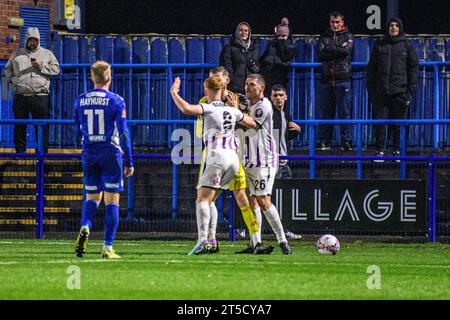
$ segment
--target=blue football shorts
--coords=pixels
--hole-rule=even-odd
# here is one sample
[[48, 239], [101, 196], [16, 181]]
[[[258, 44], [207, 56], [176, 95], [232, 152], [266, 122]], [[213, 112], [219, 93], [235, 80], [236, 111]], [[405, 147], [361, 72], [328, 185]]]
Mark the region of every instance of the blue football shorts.
[[83, 181], [85, 190], [88, 194], [94, 194], [103, 191], [114, 193], [123, 191], [123, 174], [122, 155], [119, 150], [95, 151], [97, 152], [83, 150], [82, 155]]

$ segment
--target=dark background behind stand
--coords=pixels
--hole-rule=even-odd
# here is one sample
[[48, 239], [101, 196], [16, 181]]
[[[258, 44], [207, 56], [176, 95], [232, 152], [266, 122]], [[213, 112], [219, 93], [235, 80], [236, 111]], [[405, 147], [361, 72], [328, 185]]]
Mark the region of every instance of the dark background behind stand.
[[[290, 24], [295, 34], [318, 34], [328, 27], [328, 13], [335, 10], [339, 10], [345, 14], [345, 20], [353, 34], [378, 34], [383, 32], [386, 21], [387, 0], [360, 0], [356, 1], [314, 0], [289, 0], [271, 1], [249, 0], [245, 1], [239, 0], [218, 1], [214, 0], [133, 0], [126, 1], [118, 0], [97, 0], [95, 1], [85, 1], [86, 27], [85, 32], [103, 34], [114, 33], [122, 34], [137, 33], [188, 34], [232, 34], [239, 21], [248, 21], [256, 34], [272, 34], [274, 26], [280, 23], [281, 18], [286, 15], [290, 20]], [[448, 12], [445, 0], [398, 0], [400, 17], [403, 18], [408, 34], [450, 34], [450, 21], [444, 12]], [[381, 10], [381, 30], [368, 30], [366, 22], [370, 15], [365, 12], [370, 5], [378, 5]]]

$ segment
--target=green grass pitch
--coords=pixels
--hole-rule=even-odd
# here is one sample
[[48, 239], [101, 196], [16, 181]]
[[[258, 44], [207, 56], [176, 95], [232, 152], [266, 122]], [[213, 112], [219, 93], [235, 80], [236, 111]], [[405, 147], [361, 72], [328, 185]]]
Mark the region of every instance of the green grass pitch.
[[[341, 244], [341, 251], [335, 256], [318, 255], [313, 242], [291, 242], [294, 255], [283, 256], [278, 246], [271, 255], [258, 256], [252, 255], [238, 255], [233, 252], [245, 248], [246, 242], [220, 242], [220, 253], [197, 256], [187, 256], [195, 241], [116, 241], [115, 249], [123, 258], [116, 261], [102, 260], [100, 256], [102, 245], [101, 241], [90, 241], [88, 251], [84, 258], [77, 258], [74, 253], [74, 241], [2, 240], [0, 242], [0, 299], [147, 299], [180, 300], [200, 299], [211, 300], [245, 300], [262, 299], [266, 300], [313, 299], [450, 299], [450, 246], [441, 244], [374, 244], [359, 242]], [[378, 266], [379, 274], [375, 272], [371, 266]]]

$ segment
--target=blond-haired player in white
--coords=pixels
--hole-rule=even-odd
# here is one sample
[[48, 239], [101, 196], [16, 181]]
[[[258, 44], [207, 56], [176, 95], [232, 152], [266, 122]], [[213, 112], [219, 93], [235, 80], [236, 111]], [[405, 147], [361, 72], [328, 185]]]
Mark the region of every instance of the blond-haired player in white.
[[273, 127], [273, 111], [271, 103], [268, 99], [264, 97], [265, 82], [263, 76], [259, 74], [252, 74], [247, 77], [245, 84], [245, 92], [247, 97], [250, 101], [250, 115], [258, 125], [256, 130], [247, 130], [246, 135], [246, 145], [244, 148], [244, 166], [249, 184], [250, 202], [257, 218], [260, 234], [262, 218], [261, 209], [275, 234], [283, 254], [291, 254], [292, 252], [285, 235], [278, 211], [271, 201], [271, 195], [278, 164], [277, 142]]
[[208, 77], [204, 83], [204, 93], [207, 98], [207, 103], [192, 105], [185, 101], [179, 94], [181, 80], [177, 76], [171, 88], [171, 95], [176, 105], [184, 114], [203, 117], [203, 140], [206, 148], [205, 165], [200, 177], [197, 191], [196, 210], [198, 233], [198, 240], [189, 255], [195, 255], [208, 253], [210, 245], [208, 241], [208, 231], [210, 220], [210, 204], [219, 195], [221, 191], [229, 188], [230, 183], [238, 171], [240, 162], [237, 154], [239, 143], [235, 133], [236, 122], [248, 128], [256, 128], [256, 122], [236, 108], [228, 106], [221, 100], [226, 86], [220, 77]]

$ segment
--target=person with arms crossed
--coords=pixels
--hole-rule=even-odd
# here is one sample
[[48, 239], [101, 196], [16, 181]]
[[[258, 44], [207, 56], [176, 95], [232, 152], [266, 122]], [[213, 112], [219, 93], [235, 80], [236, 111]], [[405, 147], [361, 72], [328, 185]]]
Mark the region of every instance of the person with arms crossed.
[[[119, 220], [119, 204], [120, 194], [123, 190], [123, 176], [128, 177], [133, 175], [134, 170], [131, 152], [132, 148], [126, 120], [126, 107], [122, 97], [108, 90], [111, 84], [111, 69], [109, 64], [103, 61], [98, 61], [91, 66], [91, 75], [94, 82], [94, 89], [79, 96], [75, 102], [74, 117], [82, 137], [82, 156], [83, 182], [87, 200], [83, 203], [81, 228], [76, 243], [75, 252], [78, 257], [83, 257], [86, 251], [87, 243], [93, 220], [96, 214], [98, 207], [103, 197], [105, 204], [105, 219], [104, 246], [101, 257], [108, 259], [116, 259], [120, 258], [113, 249], [113, 243]], [[125, 154], [122, 162], [122, 150]]]
[[259, 74], [250, 74], [246, 80], [245, 87], [246, 95], [250, 101], [250, 114], [257, 124], [257, 130], [246, 130], [246, 144], [244, 148], [244, 166], [249, 183], [250, 203], [257, 218], [259, 229], [259, 235], [261, 232], [261, 224], [262, 220], [261, 209], [274, 232], [283, 253], [289, 255], [292, 251], [286, 239], [284, 231], [278, 211], [271, 201], [271, 195], [277, 168], [278, 157], [273, 129], [273, 111], [271, 103], [268, 99], [264, 97], [265, 82], [263, 76]]

